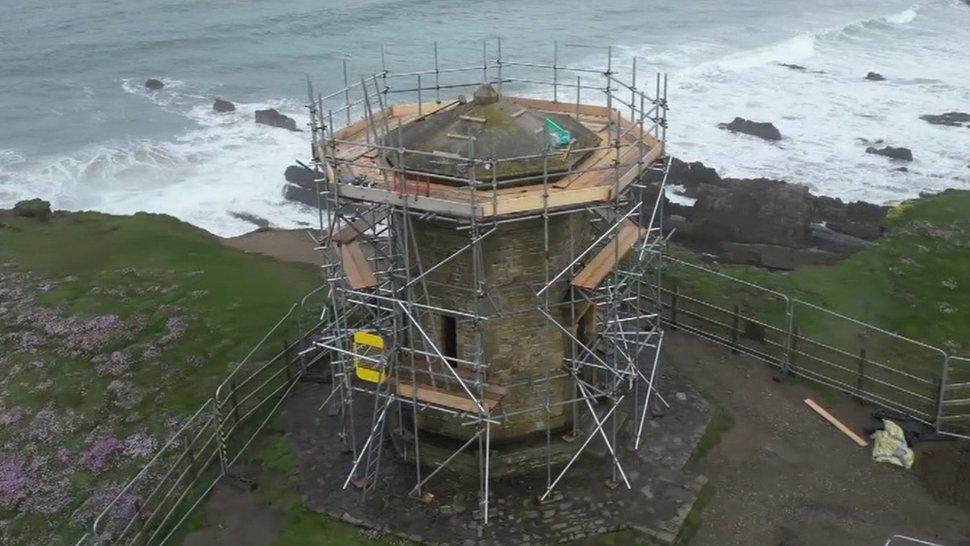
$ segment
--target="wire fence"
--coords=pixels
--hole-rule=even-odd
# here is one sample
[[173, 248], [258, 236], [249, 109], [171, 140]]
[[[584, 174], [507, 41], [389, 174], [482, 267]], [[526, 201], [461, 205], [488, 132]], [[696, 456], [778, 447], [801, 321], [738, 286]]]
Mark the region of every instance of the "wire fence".
[[254, 347], [217, 388], [213, 397], [204, 402], [151, 459], [122, 489], [92, 523], [90, 530], [79, 539], [75, 546], [102, 544], [134, 545], [165, 544], [223, 477], [230, 475], [230, 468], [242, 455], [273, 415], [307, 369], [327, 356], [312, 346], [310, 335], [328, 327], [327, 319], [321, 318], [324, 300], [321, 286], [296, 303]]
[[778, 368], [781, 372], [798, 376], [832, 387], [930, 426], [937, 432], [960, 438], [970, 438], [970, 359], [948, 355], [944, 350], [753, 283], [670, 256], [664, 256], [663, 284], [659, 288], [663, 320], [671, 328], [683, 330], [728, 347], [734, 352], [748, 354]]

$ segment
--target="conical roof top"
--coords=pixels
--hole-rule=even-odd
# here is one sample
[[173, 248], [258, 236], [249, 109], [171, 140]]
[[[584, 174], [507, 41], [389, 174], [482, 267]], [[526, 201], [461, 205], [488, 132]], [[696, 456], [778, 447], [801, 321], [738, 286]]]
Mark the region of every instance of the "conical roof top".
[[[402, 143], [405, 148], [427, 152], [434, 155], [407, 154], [404, 160], [406, 170], [426, 173], [432, 177], [436, 174], [464, 178], [468, 177], [467, 166], [461, 158], [467, 158], [471, 149], [475, 158], [483, 160], [500, 159], [541, 154], [548, 149], [546, 168], [553, 178], [567, 171], [569, 167], [582, 161], [590, 152], [563, 154], [564, 150], [547, 145], [550, 132], [555, 132], [554, 128], [547, 128], [548, 120], [569, 134], [572, 150], [598, 146], [601, 138], [569, 116], [544, 112], [524, 107], [497, 93], [491, 85], [484, 84], [476, 90], [472, 101], [426, 115], [402, 126]], [[544, 173], [542, 156], [498, 163], [495, 176], [500, 181]], [[490, 181], [494, 173], [483, 168], [476, 168], [477, 180]], [[396, 147], [399, 143], [398, 128], [388, 133], [387, 145]], [[388, 152], [385, 157], [392, 165], [396, 165], [396, 152]], [[542, 179], [535, 179], [522, 184], [540, 184]], [[450, 181], [438, 179], [446, 184]]]

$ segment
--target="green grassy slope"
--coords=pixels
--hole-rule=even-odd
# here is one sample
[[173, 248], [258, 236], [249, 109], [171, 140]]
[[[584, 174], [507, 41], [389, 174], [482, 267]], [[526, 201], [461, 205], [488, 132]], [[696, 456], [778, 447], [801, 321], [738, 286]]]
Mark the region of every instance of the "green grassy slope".
[[47, 223], [0, 213], [0, 422], [0, 543], [11, 545], [73, 543], [82, 528], [187, 417], [209, 398], [234, 361], [239, 360], [294, 302], [321, 283], [318, 272], [311, 266], [287, 264], [225, 248], [215, 237], [170, 217], [144, 214], [126, 217], [89, 213], [58, 215]]

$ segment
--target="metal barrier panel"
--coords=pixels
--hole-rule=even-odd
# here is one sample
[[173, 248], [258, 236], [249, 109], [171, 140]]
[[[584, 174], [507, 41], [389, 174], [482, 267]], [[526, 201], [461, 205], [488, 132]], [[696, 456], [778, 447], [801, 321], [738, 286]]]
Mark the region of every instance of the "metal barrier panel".
[[937, 431], [960, 437], [970, 437], [970, 359], [950, 357], [941, 349], [772, 290], [671, 256], [664, 256], [663, 286], [651, 286], [659, 296], [666, 327], [686, 331], [723, 345], [735, 352], [743, 352], [796, 375], [827, 385], [934, 427]]
[[941, 384], [946, 355], [942, 350], [800, 300], [793, 300], [793, 332], [790, 368], [793, 373], [812, 379], [874, 403], [899, 412], [935, 427]]
[[726, 346], [737, 352], [745, 352], [780, 368], [786, 367], [789, 342], [790, 313], [788, 297], [781, 293], [668, 256], [664, 256], [663, 283], [659, 290], [664, 322], [671, 328], [681, 329]]
[[970, 439], [970, 358], [950, 356], [947, 363], [946, 381], [942, 391], [942, 399], [938, 419], [940, 426], [940, 432], [963, 438]]
[[291, 309], [260, 341], [217, 388], [215, 396], [215, 410], [219, 424], [222, 449], [220, 463], [223, 473], [228, 473], [229, 468], [250, 444], [296, 383], [313, 358], [304, 351], [309, 347], [308, 337], [324, 326], [320, 319], [322, 303], [314, 297], [321, 293], [319, 289], [310, 293]]
[[[79, 539], [77, 546], [99, 543], [130, 545], [164, 544], [206, 496], [257, 435], [310, 364], [326, 355], [320, 351], [306, 352], [308, 336], [326, 325], [320, 318], [323, 299], [322, 289], [316, 289], [291, 308], [234, 369], [216, 391], [216, 396], [206, 401], [104, 509], [91, 526], [91, 530]], [[294, 332], [303, 333], [290, 343]]]

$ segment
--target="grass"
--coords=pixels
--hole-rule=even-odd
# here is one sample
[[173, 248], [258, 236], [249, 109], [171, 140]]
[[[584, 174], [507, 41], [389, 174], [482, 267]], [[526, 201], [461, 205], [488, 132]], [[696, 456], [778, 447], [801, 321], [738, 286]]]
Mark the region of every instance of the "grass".
[[[125, 330], [92, 350], [66, 350], [72, 332], [46, 333], [35, 324], [6, 320], [0, 325], [0, 411], [18, 411], [21, 420], [0, 430], [0, 461], [16, 465], [42, 488], [0, 511], [0, 542], [7, 544], [72, 543], [99, 508], [148, 458], [121, 454], [121, 447], [110, 449], [103, 468], [58, 468], [77, 464], [98, 437], [109, 436], [122, 441], [140, 433], [152, 437], [156, 449], [180, 422], [207, 400], [230, 369], [293, 304], [322, 281], [313, 266], [286, 263], [225, 248], [216, 237], [168, 216], [156, 215], [113, 216], [95, 213], [58, 214], [48, 223], [0, 212], [0, 272], [8, 279], [26, 278], [30, 309], [50, 312], [66, 325], [112, 315], [123, 325]], [[123, 369], [101, 374], [97, 363], [114, 353], [126, 355]], [[39, 334], [39, 346], [27, 349], [17, 344], [18, 337], [32, 332]], [[122, 405], [119, 394], [108, 387], [123, 384], [132, 398]], [[48, 514], [39, 514], [32, 506], [49, 495]], [[30, 435], [47, 428], [53, 437], [41, 442]], [[40, 428], [37, 415], [48, 411], [53, 421]], [[67, 489], [71, 500], [63, 502], [58, 489]], [[28, 305], [26, 298], [11, 303]], [[100, 501], [82, 502], [100, 496]]]
[[709, 504], [714, 494], [714, 487], [709, 484], [705, 484], [702, 488], [690, 511], [686, 517], [676, 540], [674, 544], [681, 545], [687, 545], [699, 530], [702, 523], [702, 516], [704, 508]]
[[[820, 373], [851, 388], [863, 377], [863, 389], [932, 415], [937, 404], [937, 382], [942, 373], [944, 359], [939, 350], [954, 355], [969, 355], [970, 345], [965, 333], [970, 330], [970, 291], [966, 285], [970, 261], [970, 191], [949, 191], [902, 204], [889, 213], [887, 238], [835, 265], [806, 267], [790, 272], [775, 272], [749, 266], [713, 265], [717, 271], [802, 301], [794, 303], [794, 323], [800, 335], [827, 344], [830, 349], [806, 341], [797, 345], [796, 365], [809, 372]], [[786, 325], [784, 300], [774, 294], [703, 273], [687, 266], [673, 265], [665, 271], [664, 286], [678, 288], [681, 294], [717, 304], [726, 311], [703, 311], [715, 315], [724, 326], [703, 325], [729, 338], [733, 306], [738, 305], [741, 314], [784, 330]], [[940, 349], [929, 348], [815, 308], [810, 303]], [[766, 337], [777, 345], [765, 349], [777, 357], [782, 356], [783, 334], [769, 329]], [[970, 365], [951, 368], [953, 381], [970, 381]], [[683, 248], [674, 248], [672, 255], [697, 264], [699, 257]], [[915, 379], [872, 365], [873, 361], [921, 378]], [[702, 307], [680, 298], [682, 311], [698, 310]], [[890, 383], [900, 388], [886, 386], [878, 381]]]
[[304, 505], [298, 490], [298, 476], [293, 466], [290, 442], [277, 427], [270, 428], [258, 440], [247, 463], [259, 469], [256, 493], [268, 509], [278, 510], [282, 516], [279, 538], [271, 546], [351, 546], [400, 545], [409, 543], [395, 537], [373, 539], [362, 535], [359, 528], [307, 509]]

